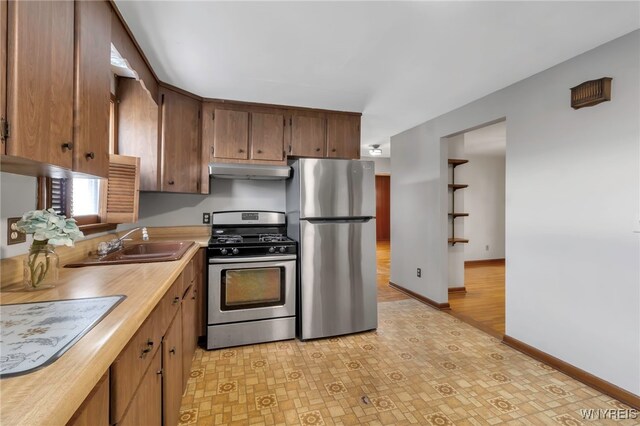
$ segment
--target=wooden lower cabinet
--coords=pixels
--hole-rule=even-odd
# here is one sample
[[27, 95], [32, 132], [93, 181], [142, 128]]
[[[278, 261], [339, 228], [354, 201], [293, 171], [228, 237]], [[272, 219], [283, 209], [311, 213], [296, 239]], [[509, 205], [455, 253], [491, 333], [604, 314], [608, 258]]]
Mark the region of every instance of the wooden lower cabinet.
[[163, 382], [162, 386], [163, 400], [162, 408], [164, 425], [176, 425], [178, 421], [182, 392], [183, 394], [183, 381], [182, 377], [183, 373], [182, 338], [182, 320], [180, 310], [179, 310], [163, 339], [162, 350]]
[[103, 376], [82, 405], [67, 424], [67, 426], [109, 426], [109, 371]]
[[182, 316], [182, 353], [183, 357], [182, 366], [182, 374], [183, 380], [181, 389], [185, 388], [189, 377], [190, 369], [197, 344], [198, 332], [200, 331], [196, 328], [198, 325], [196, 316], [198, 311], [197, 307], [196, 290], [195, 282], [188, 290], [183, 299], [181, 312]]
[[[198, 282], [202, 280], [204, 250], [200, 250], [182, 272], [110, 368], [110, 384], [107, 388], [107, 408], [106, 412], [107, 424], [128, 425], [177, 425], [181, 402], [196, 346], [200, 327], [197, 317], [199, 310], [196, 290]], [[103, 424], [96, 422], [90, 424]]]
[[196, 328], [198, 337], [206, 335], [207, 319], [206, 321], [207, 313], [207, 294], [206, 290], [207, 280], [207, 273], [205, 267], [206, 249], [201, 248], [195, 258], [195, 275], [196, 279], [195, 283], [196, 315]]
[[150, 366], [144, 375], [142, 380], [126, 412], [121, 420], [118, 424], [122, 426], [158, 425], [162, 424], [162, 402], [163, 390], [162, 351], [156, 351]]

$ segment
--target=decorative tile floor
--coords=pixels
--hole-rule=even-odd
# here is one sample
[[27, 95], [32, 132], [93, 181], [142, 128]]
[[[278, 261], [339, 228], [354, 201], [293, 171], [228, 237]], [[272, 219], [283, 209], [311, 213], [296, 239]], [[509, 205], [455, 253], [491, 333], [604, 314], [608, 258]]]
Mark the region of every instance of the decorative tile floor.
[[502, 344], [496, 339], [454, 318], [411, 299], [396, 301], [379, 303], [379, 329], [375, 332], [304, 342], [295, 341], [279, 342], [212, 351], [197, 350], [181, 409], [180, 424], [215, 425], [360, 425], [479, 425], [507, 423], [522, 425], [638, 424], [639, 420], [584, 420], [581, 409], [609, 410], [628, 407]]

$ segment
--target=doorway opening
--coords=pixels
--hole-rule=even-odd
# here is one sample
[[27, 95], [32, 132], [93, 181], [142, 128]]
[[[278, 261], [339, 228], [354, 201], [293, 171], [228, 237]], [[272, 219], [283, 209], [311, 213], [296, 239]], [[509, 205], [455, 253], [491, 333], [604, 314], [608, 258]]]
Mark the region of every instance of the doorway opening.
[[447, 138], [449, 174], [448, 189], [448, 224], [449, 302], [451, 314], [500, 339], [505, 333], [505, 177], [506, 155], [506, 121], [500, 121]]

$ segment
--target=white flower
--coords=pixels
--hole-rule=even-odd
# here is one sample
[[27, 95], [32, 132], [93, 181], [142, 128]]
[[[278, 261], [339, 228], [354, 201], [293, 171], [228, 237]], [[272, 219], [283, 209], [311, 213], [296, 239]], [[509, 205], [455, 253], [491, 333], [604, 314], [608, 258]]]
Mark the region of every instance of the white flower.
[[74, 241], [84, 236], [77, 226], [75, 219], [68, 219], [63, 215], [59, 215], [52, 209], [46, 210], [37, 210], [26, 212], [23, 216], [21, 220], [17, 222], [17, 229], [22, 232], [28, 234], [32, 234], [35, 241], [46, 241], [50, 244], [55, 245], [60, 245], [73, 246]]

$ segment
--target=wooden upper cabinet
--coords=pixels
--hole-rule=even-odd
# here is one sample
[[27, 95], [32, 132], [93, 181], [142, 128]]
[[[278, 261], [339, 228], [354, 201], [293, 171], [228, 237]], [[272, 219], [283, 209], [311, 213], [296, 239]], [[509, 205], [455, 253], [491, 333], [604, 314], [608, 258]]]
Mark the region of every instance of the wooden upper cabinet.
[[326, 156], [330, 158], [360, 159], [360, 116], [356, 115], [339, 114], [330, 114], [327, 118], [327, 152]]
[[284, 147], [285, 137], [285, 116], [281, 114], [263, 113], [255, 112], [251, 114], [251, 125], [250, 138], [251, 154], [250, 158], [254, 160], [281, 161], [285, 159]]
[[8, 119], [10, 130], [6, 145], [7, 154], [70, 169], [72, 168], [74, 73], [74, 2], [68, 1], [8, 1], [7, 96]]
[[238, 159], [248, 159], [248, 147], [249, 113], [245, 111], [238, 111], [222, 109], [215, 109], [211, 118], [213, 121], [213, 158]]
[[200, 114], [201, 103], [195, 99], [162, 86], [160, 90], [161, 102], [161, 114], [162, 178], [160, 189], [166, 192], [199, 193], [201, 173]]
[[324, 157], [326, 145], [326, 119], [322, 116], [302, 115], [294, 114], [291, 119], [291, 142], [289, 155], [303, 157]]
[[[74, 127], [73, 170], [84, 173], [101, 177], [107, 177], [109, 166], [109, 137], [110, 91], [111, 80], [110, 71], [111, 19], [111, 6], [105, 1], [75, 1], [75, 42]], [[55, 86], [57, 81], [53, 80], [51, 85]]]
[[159, 111], [157, 103], [153, 100], [150, 94], [143, 86], [141, 82], [131, 78], [117, 78], [116, 98], [118, 102], [117, 114], [118, 148], [118, 154], [140, 157], [140, 191], [155, 191], [159, 190], [158, 157], [158, 125]]

